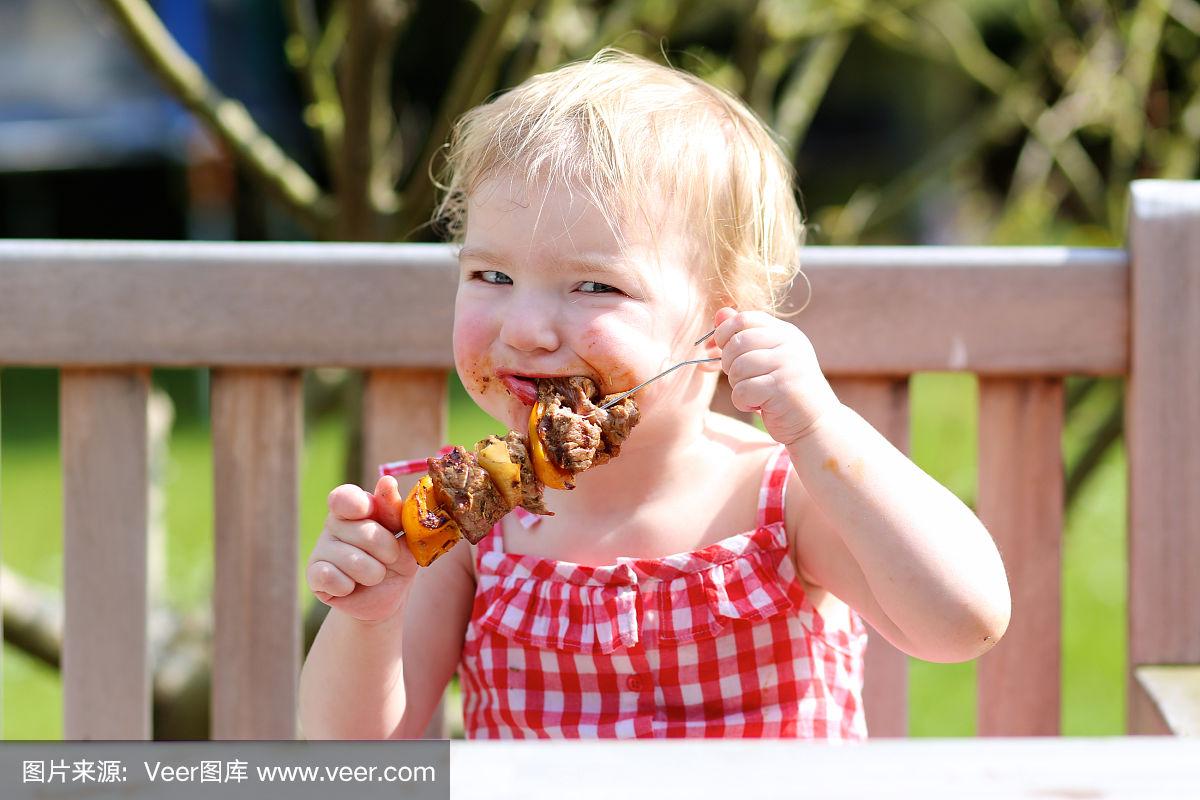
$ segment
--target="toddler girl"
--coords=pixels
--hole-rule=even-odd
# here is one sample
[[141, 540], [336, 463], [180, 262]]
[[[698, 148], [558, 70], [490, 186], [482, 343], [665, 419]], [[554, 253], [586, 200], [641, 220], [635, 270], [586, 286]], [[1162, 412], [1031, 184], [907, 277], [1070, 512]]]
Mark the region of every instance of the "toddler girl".
[[[802, 226], [789, 163], [765, 127], [739, 100], [687, 74], [613, 50], [539, 76], [464, 115], [448, 150], [448, 179], [438, 217], [461, 248], [453, 343], [456, 370], [472, 399], [511, 430], [526, 430], [536, 377], [588, 376], [605, 395], [631, 388], [679, 361], [719, 355], [719, 363], [681, 369], [636, 394], [641, 420], [615, 460], [581, 474], [573, 491], [547, 491], [548, 517], [515, 510], [474, 547], [464, 543], [420, 571], [405, 546], [370, 518], [369, 494], [350, 484], [332, 490], [327, 522], [307, 566], [310, 589], [332, 608], [307, 659], [301, 682], [301, 723], [308, 738], [420, 737], [455, 670], [461, 675], [466, 736], [479, 738], [749, 736], [860, 739], [866, 735], [861, 698], [864, 618], [885, 638], [912, 656], [935, 661], [971, 660], [995, 644], [1007, 626], [1010, 599], [1002, 564], [989, 534], [969, 510], [835, 397], [802, 330], [772, 315], [798, 269]], [[709, 410], [720, 370], [727, 374], [736, 408], [760, 413], [766, 432]], [[384, 465], [385, 482], [402, 475], [403, 491], [427, 468], [423, 460]]]

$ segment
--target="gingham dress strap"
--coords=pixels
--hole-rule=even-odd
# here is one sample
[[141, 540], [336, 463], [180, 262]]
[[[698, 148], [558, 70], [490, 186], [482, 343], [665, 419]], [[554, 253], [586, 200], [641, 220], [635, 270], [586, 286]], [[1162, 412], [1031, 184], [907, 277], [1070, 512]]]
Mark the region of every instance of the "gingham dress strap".
[[[491, 530], [476, 546], [476, 554], [477, 560], [487, 553], [503, 553], [503, 520], [496, 523]], [[522, 507], [518, 506], [503, 519], [510, 521], [514, 520], [524, 528], [529, 530], [542, 520], [540, 516], [529, 511]]]
[[497, 522], [491, 529], [475, 546], [476, 573], [478, 574], [480, 567], [479, 561], [485, 553], [503, 553], [503, 531], [502, 522]]
[[760, 488], [756, 526], [761, 528], [776, 523], [785, 521], [784, 507], [787, 482], [791, 467], [790, 459], [786, 447], [780, 443], [768, 459]]
[[[379, 465], [379, 476], [389, 475], [399, 477], [427, 471], [428, 467], [428, 458], [419, 458], [417, 459], [392, 461]], [[437, 456], [442, 456], [452, 451], [452, 446], [447, 445], [438, 451]]]

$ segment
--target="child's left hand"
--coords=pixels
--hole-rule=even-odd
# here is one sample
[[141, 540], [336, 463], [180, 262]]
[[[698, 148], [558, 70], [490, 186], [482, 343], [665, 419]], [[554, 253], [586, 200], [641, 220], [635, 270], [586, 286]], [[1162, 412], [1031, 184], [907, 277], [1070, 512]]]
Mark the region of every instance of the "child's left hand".
[[811, 343], [797, 327], [762, 311], [739, 311], [726, 307], [717, 311], [715, 318], [716, 332], [712, 339], [720, 351], [722, 370], [727, 374], [732, 390], [732, 402], [737, 409], [746, 412], [759, 411], [767, 432], [779, 443], [790, 445], [809, 432], [820, 418], [841, 405], [821, 370]]

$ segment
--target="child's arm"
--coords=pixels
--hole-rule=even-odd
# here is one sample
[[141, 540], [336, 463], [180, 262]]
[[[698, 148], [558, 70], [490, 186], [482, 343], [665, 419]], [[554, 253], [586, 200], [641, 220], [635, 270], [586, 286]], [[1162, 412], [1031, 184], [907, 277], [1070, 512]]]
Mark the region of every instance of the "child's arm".
[[[458, 662], [475, 589], [470, 547], [459, 546], [424, 570], [408, 564], [416, 575], [396, 582], [385, 603], [377, 599], [383, 583], [356, 584], [347, 592], [340, 588], [335, 596], [320, 589], [310, 564], [310, 586], [332, 607], [308, 655], [301, 674], [299, 699], [301, 732], [307, 739], [351, 739], [420, 738]], [[314, 548], [314, 560], [345, 551], [342, 541]], [[358, 553], [340, 563], [347, 570], [367, 553]], [[340, 525], [332, 513], [323, 537]]]
[[928, 476], [853, 411], [839, 403], [821, 373], [807, 338], [795, 327], [762, 313], [719, 311], [717, 341], [733, 390], [733, 402], [738, 409], [760, 411], [769, 434], [786, 446], [800, 481], [792, 481], [788, 492], [789, 530], [795, 532], [797, 566], [805, 580], [829, 590], [864, 615], [883, 635], [907, 653], [930, 661], [958, 661], [977, 657], [996, 643], [1008, 625], [1010, 601], [1006, 576], [993, 540], [975, 515], [950, 492]]
[[788, 497], [790, 531], [794, 533], [796, 565], [806, 581], [827, 589], [859, 611], [892, 643], [911, 655], [930, 661], [961, 661], [977, 657], [993, 647], [1007, 627], [1010, 609], [1008, 587], [1002, 563], [991, 537], [975, 515], [958, 498], [926, 474], [851, 409], [841, 405], [822, 418], [817, 427], [787, 447], [799, 480], [790, 482]]

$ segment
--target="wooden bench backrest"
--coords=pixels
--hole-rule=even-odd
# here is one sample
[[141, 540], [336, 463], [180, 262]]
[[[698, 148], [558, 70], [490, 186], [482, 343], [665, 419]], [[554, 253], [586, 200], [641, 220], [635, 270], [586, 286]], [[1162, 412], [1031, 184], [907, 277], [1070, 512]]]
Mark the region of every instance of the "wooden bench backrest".
[[[297, 586], [298, 481], [302, 442], [301, 369], [339, 365], [366, 370], [364, 476], [382, 461], [428, 454], [445, 442], [455, 268], [451, 250], [437, 245], [315, 245], [9, 241], [0, 243], [0, 366], [42, 365], [60, 368], [65, 547], [64, 735], [70, 739], [138, 739], [150, 737], [151, 679], [147, 656], [147, 404], [151, 366], [211, 367], [215, 518], [213, 738], [292, 738], [301, 647]], [[1200, 663], [1200, 224], [1200, 183], [1140, 182], [1133, 186], [1128, 250], [1041, 248], [809, 248], [804, 264], [817, 299], [800, 318], [840, 396], [899, 446], [908, 449], [908, 376], [919, 371], [967, 371], [979, 376], [979, 513], [1003, 551], [1014, 594], [1013, 620], [1005, 640], [978, 664], [979, 734], [1035, 735], [1059, 732], [1061, 634], [1059, 609], [1063, 513], [1061, 437], [1065, 375], [1125, 376], [1128, 383], [1130, 664]], [[874, 735], [903, 735], [907, 729], [906, 659], [877, 638], [868, 655], [867, 711]], [[1130, 679], [1129, 730], [1165, 732], [1162, 718], [1139, 685]], [[272, 498], [272, 515], [259, 514], [264, 497]]]

